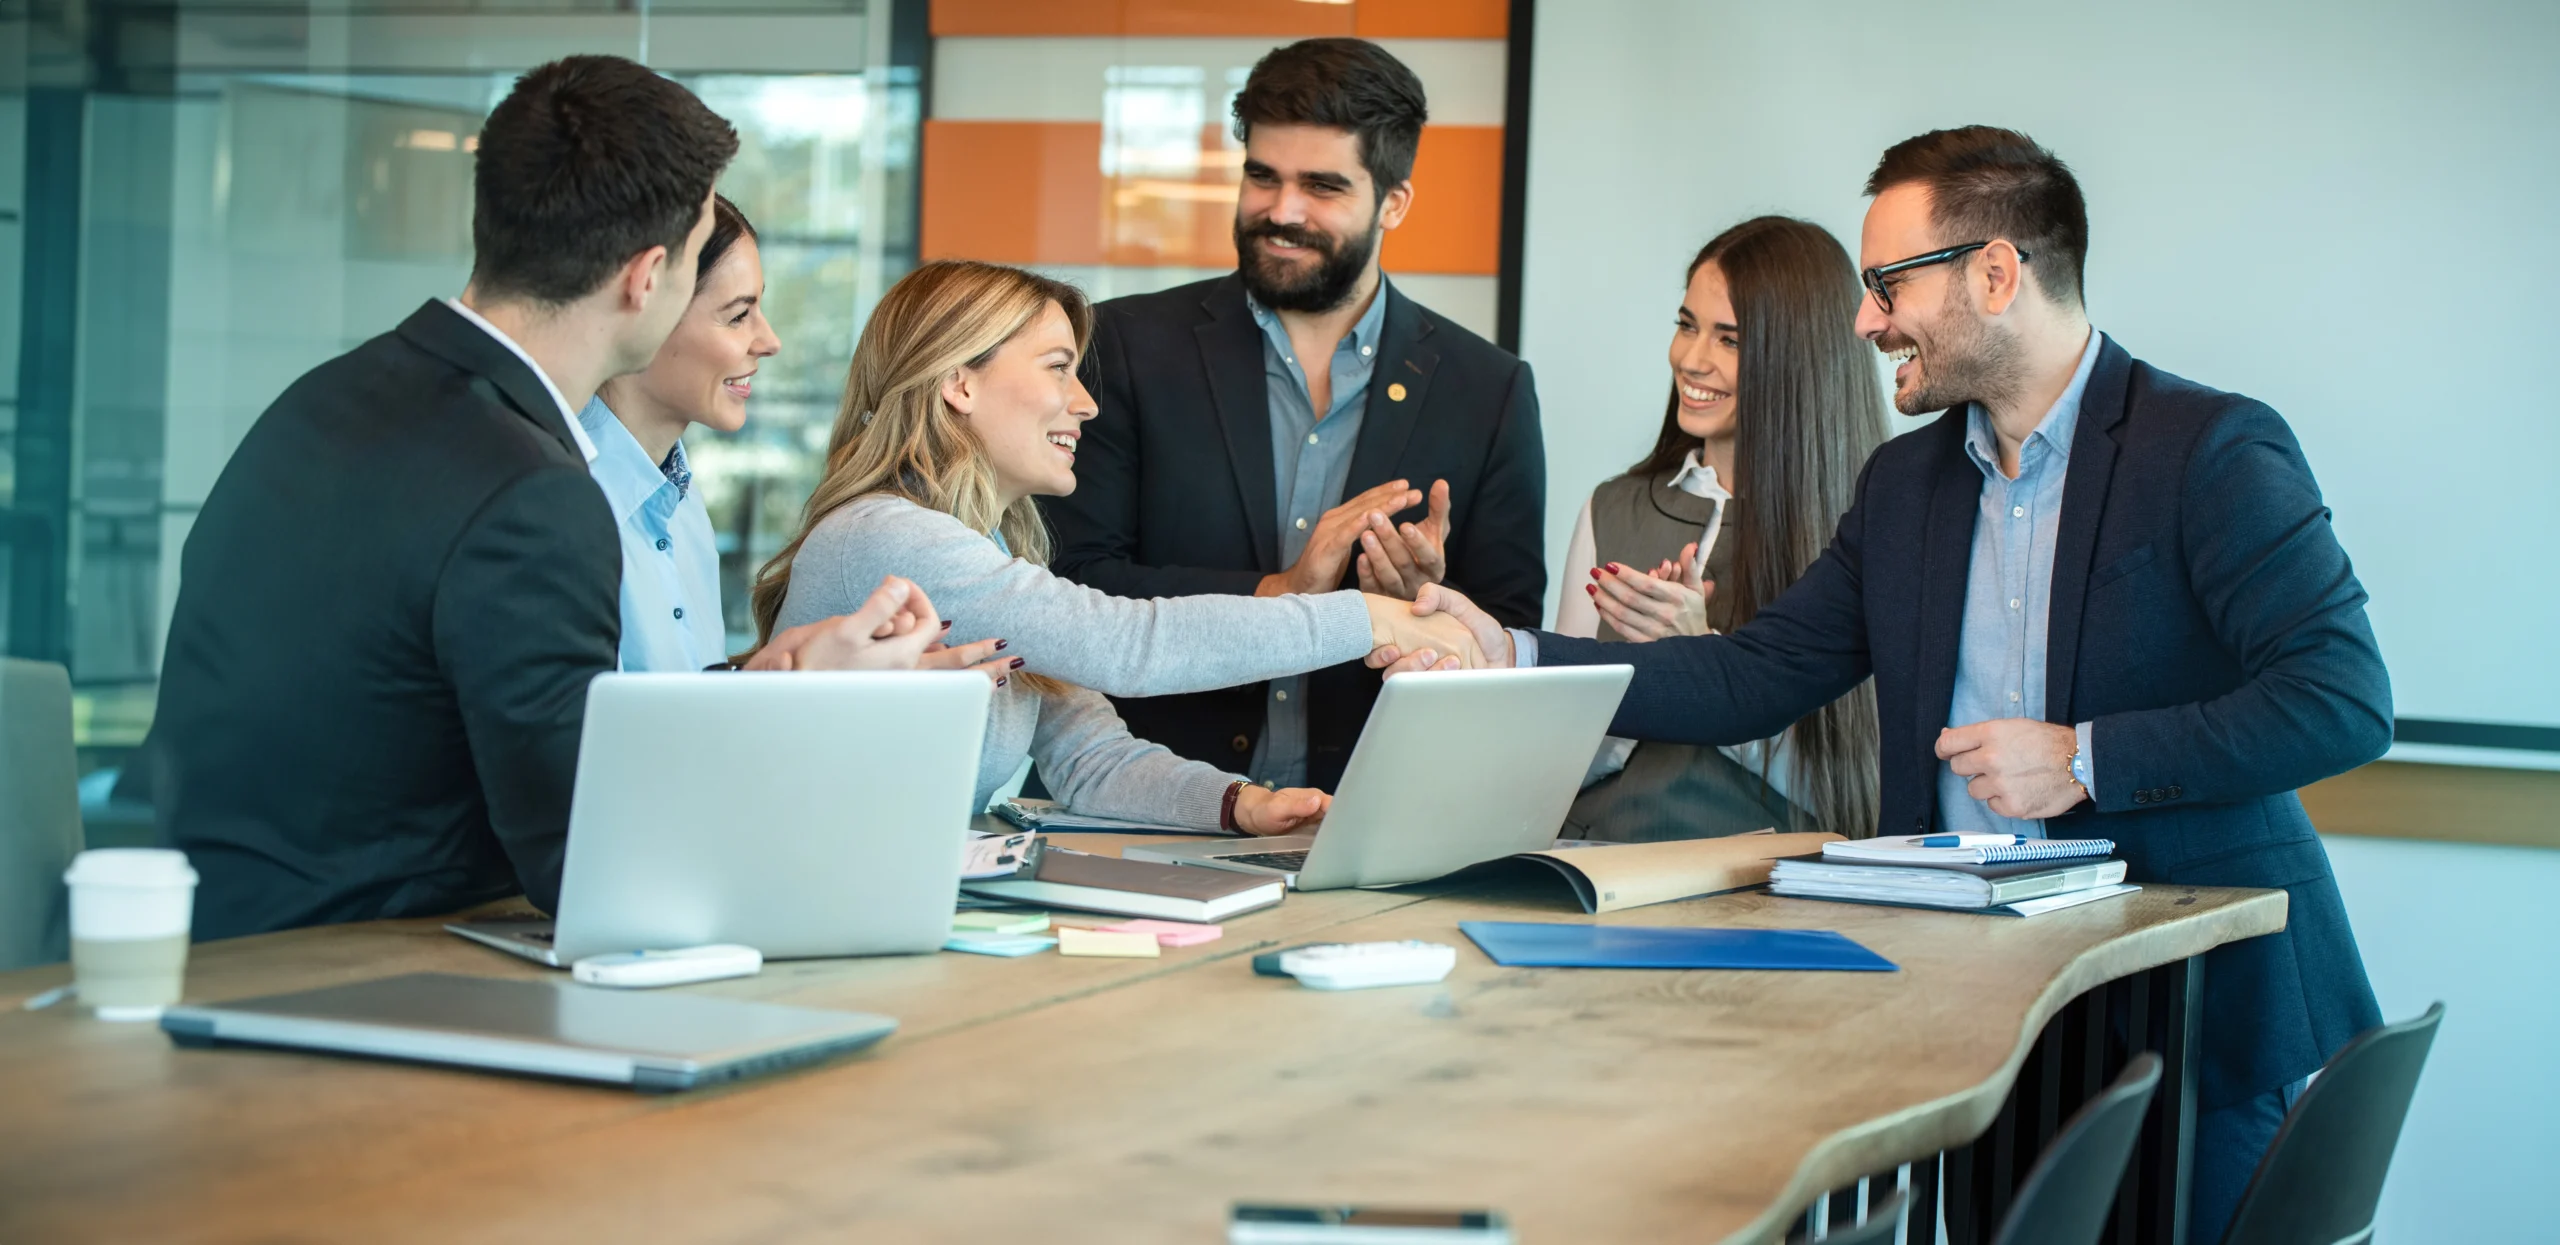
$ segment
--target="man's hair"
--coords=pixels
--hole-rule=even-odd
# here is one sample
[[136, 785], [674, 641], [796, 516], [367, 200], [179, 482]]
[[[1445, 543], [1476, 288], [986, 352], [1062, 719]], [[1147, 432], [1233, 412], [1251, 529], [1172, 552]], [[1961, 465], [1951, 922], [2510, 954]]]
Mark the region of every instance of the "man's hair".
[[631, 61], [609, 56], [576, 56], [545, 64], [522, 77], [484, 123], [475, 160], [472, 284], [492, 295], [563, 305], [596, 290], [633, 256], [660, 245], [679, 255], [717, 178], [739, 148], [735, 130], [683, 87]]
[[1254, 124], [1321, 126], [1350, 131], [1358, 140], [1363, 165], [1371, 175], [1378, 198], [1409, 179], [1428, 109], [1422, 84], [1409, 68], [1376, 44], [1356, 38], [1313, 38], [1274, 49], [1258, 61], [1233, 103], [1234, 135], [1246, 141]]
[[2004, 238], [2031, 256], [2026, 266], [2048, 298], [2066, 307], [2081, 305], [2088, 230], [2085, 200], [2074, 175], [2060, 159], [2023, 133], [1996, 127], [1978, 125], [1926, 133], [1889, 147], [1866, 183], [1865, 193], [1872, 197], [1894, 186], [1917, 183], [1929, 188], [1932, 220], [1945, 246]]

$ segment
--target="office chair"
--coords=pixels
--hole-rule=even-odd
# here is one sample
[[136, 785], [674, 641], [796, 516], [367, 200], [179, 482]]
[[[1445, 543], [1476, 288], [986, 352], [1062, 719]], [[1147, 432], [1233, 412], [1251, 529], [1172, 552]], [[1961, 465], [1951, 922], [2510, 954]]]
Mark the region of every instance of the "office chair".
[[2159, 1083], [2163, 1066], [2159, 1056], [2146, 1052], [2134, 1057], [2114, 1083], [2076, 1111], [2046, 1148], [2016, 1192], [2014, 1202], [1994, 1238], [1994, 1245], [2096, 1245], [2121, 1185], [2146, 1112]]
[[68, 898], [62, 875], [82, 846], [69, 678], [64, 666], [0, 657], [0, 970], [61, 961], [67, 957]]
[[2296, 1101], [2259, 1166], [2223, 1240], [2223, 1245], [2351, 1245], [2370, 1240], [2380, 1192], [2445, 1007], [2440, 1001], [2414, 1020], [2380, 1026], [2357, 1036], [2336, 1053]]

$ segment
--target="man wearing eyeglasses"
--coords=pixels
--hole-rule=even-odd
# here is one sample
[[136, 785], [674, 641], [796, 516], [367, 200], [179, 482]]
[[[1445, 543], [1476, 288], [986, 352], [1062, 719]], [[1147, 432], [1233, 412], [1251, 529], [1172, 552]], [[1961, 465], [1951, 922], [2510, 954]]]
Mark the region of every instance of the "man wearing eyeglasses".
[[[2379, 757], [2391, 741], [2391, 690], [2355, 578], [2304, 457], [2285, 422], [2264, 404], [2163, 373], [2091, 328], [2081, 294], [2088, 219], [2077, 182], [2061, 161], [2020, 133], [1981, 126], [1925, 134], [1890, 148], [1869, 180], [1859, 332], [1897, 362], [1893, 400], [1904, 414], [1946, 413], [1874, 454], [1829, 549], [1790, 590], [1733, 633], [1626, 646], [1502, 628], [1446, 588], [1426, 588], [1416, 605], [1464, 617], [1495, 665], [1631, 663], [1638, 669], [1611, 734], [1716, 746], [1767, 736], [1873, 675], [1881, 707], [1882, 833], [1983, 832], [2115, 840], [2135, 882], [2282, 888], [2291, 896], [2287, 930], [2212, 951], [2204, 975], [2201, 1078], [2191, 1191], [2191, 1240], [2216, 1241], [2306, 1076], [2380, 1015], [2326, 858], [2294, 790]], [[1440, 655], [1380, 653], [1392, 672], [1434, 667]]]

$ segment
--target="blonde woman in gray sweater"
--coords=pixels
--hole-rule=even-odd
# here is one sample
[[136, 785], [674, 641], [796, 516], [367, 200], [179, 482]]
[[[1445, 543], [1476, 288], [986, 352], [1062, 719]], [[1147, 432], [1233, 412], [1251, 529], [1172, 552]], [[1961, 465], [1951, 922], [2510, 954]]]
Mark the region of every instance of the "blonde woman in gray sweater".
[[999, 685], [982, 749], [977, 796], [981, 806], [1032, 757], [1052, 794], [1074, 811], [1257, 834], [1301, 831], [1324, 816], [1329, 797], [1313, 789], [1270, 790], [1131, 736], [1104, 696], [1161, 696], [1255, 683], [1365, 657], [1380, 646], [1478, 660], [1472, 638], [1445, 616], [1415, 618], [1408, 602], [1351, 591], [1259, 598], [1223, 595], [1144, 600], [1113, 597], [1048, 573], [1049, 538], [1032, 498], [1072, 492], [1076, 444], [1096, 405], [1075, 376], [1092, 324], [1087, 300], [1074, 287], [1015, 268], [947, 260], [914, 270], [884, 295], [858, 342], [822, 479], [808, 504], [800, 534], [760, 571], [752, 596], [760, 635], [847, 611], [892, 568], [927, 591], [953, 625], [952, 639], [1002, 637], [1017, 670]]

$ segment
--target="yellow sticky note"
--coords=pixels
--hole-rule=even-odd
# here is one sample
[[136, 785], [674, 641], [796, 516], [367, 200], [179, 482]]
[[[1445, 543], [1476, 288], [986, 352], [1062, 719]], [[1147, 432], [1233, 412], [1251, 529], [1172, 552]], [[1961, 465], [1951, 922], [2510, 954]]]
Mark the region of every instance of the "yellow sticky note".
[[1117, 933], [1063, 926], [1056, 930], [1059, 954], [1067, 956], [1138, 958], [1158, 958], [1161, 954], [1159, 943], [1151, 933]]

